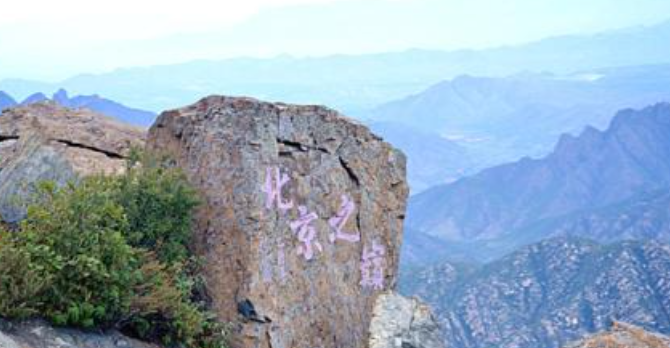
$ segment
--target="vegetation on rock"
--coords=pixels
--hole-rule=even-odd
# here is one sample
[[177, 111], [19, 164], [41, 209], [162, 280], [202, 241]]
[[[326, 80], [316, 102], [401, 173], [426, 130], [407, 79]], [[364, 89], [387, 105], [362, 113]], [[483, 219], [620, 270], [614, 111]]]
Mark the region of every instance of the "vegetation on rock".
[[128, 170], [121, 176], [91, 176], [59, 188], [51, 182], [40, 183], [35, 202], [29, 208], [27, 217], [14, 232], [0, 231], [0, 316], [10, 318], [45, 317], [55, 324], [87, 328], [116, 328], [138, 337], [177, 346], [216, 348], [225, 347], [225, 329], [206, 308], [207, 298], [199, 271], [199, 260], [189, 252], [188, 246], [193, 212], [198, 203], [196, 194], [179, 171], [168, 166], [166, 161], [153, 160], [137, 155], [129, 163]]

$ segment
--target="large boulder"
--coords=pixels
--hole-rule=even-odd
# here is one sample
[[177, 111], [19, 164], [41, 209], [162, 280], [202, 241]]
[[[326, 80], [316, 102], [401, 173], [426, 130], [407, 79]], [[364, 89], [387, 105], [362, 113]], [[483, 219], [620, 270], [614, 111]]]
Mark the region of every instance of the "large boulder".
[[379, 294], [395, 286], [408, 187], [405, 180], [405, 157], [363, 126], [325, 107], [276, 104], [246, 98], [211, 96], [190, 106], [162, 113], [149, 132], [148, 149], [169, 153], [201, 193], [203, 202], [196, 219], [194, 250], [206, 260], [205, 275], [214, 308], [220, 319], [234, 323], [233, 347], [311, 348], [345, 347], [349, 348], [366, 347], [373, 307]]
[[446, 348], [445, 340], [439, 324], [434, 316], [430, 307], [415, 298], [406, 298], [394, 292], [387, 292], [378, 297], [374, 307], [372, 323], [370, 329], [370, 341], [369, 348]]
[[143, 147], [145, 134], [143, 130], [120, 123], [112, 119], [84, 109], [75, 110], [62, 107], [52, 102], [46, 102], [8, 109], [0, 117], [0, 218], [6, 222], [14, 223], [25, 217], [25, 206], [34, 191], [35, 183], [46, 180], [62, 184], [79, 176], [101, 173], [114, 174], [122, 172], [125, 167], [125, 158], [133, 146]]
[[159, 348], [158, 346], [138, 341], [124, 336], [116, 331], [102, 332], [86, 332], [77, 330], [62, 328], [55, 328], [41, 321], [14, 322], [10, 322], [0, 319], [0, 348]]

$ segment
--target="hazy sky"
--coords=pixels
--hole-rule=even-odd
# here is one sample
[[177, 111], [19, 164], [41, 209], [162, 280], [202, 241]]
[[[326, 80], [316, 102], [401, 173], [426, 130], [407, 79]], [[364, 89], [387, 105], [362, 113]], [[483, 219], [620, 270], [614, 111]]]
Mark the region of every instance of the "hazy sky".
[[521, 43], [552, 36], [575, 33], [590, 33], [609, 29], [656, 23], [670, 18], [670, 1], [666, 0], [191, 0], [187, 1], [127, 0], [102, 1], [96, 0], [0, 0], [0, 78], [22, 78], [56, 80], [80, 73], [104, 71], [118, 67], [175, 63], [195, 59], [217, 59], [238, 56], [271, 56], [280, 54], [305, 55], [350, 54], [419, 48], [442, 49], [481, 48]]

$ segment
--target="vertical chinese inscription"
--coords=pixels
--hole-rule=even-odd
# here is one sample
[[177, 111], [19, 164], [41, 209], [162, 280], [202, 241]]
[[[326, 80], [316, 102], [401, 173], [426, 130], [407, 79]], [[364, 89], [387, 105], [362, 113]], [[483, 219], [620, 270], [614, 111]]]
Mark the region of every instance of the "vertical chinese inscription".
[[266, 169], [266, 178], [263, 190], [266, 194], [266, 209], [272, 209], [275, 203], [280, 212], [284, 213], [293, 207], [293, 201], [285, 201], [282, 196], [282, 188], [290, 181], [290, 177], [285, 173], [281, 173], [279, 167], [270, 167]]
[[290, 223], [290, 229], [297, 235], [298, 239], [302, 244], [298, 248], [298, 254], [303, 256], [306, 260], [310, 260], [313, 258], [315, 249], [321, 252], [323, 248], [316, 238], [316, 228], [312, 225], [314, 220], [318, 219], [318, 215], [313, 212], [309, 212], [305, 206], [298, 206], [299, 219]]
[[[317, 254], [323, 252], [323, 248], [318, 239], [318, 233], [315, 223], [319, 218], [316, 212], [310, 210], [304, 205], [297, 205], [297, 211], [298, 215], [297, 219], [289, 222], [288, 226], [299, 242], [296, 253], [308, 261], [314, 259]], [[384, 286], [385, 247], [374, 240], [371, 245], [365, 245], [362, 252], [360, 266], [361, 278], [360, 285], [364, 288], [371, 288], [375, 290], [382, 290]], [[348, 222], [355, 216], [356, 204], [350, 196], [342, 193], [340, 205], [336, 213], [327, 220], [329, 228], [328, 240], [332, 243], [341, 240], [355, 244], [361, 240], [361, 233], [348, 231], [346, 227]], [[283, 214], [295, 207], [293, 199], [284, 199], [283, 192], [284, 188], [291, 180], [289, 175], [281, 171], [279, 167], [268, 167], [262, 191], [266, 194], [265, 205], [266, 209], [276, 209]], [[287, 277], [286, 266], [285, 244], [280, 243], [275, 250], [262, 250], [262, 278], [264, 282], [273, 282], [275, 274], [271, 260], [276, 251], [276, 274], [283, 283]]]
[[346, 195], [341, 195], [342, 203], [339, 210], [335, 216], [329, 219], [329, 225], [331, 226], [332, 230], [329, 236], [329, 240], [334, 243], [338, 239], [350, 242], [358, 242], [360, 239], [360, 233], [353, 233], [345, 232], [344, 228], [347, 222], [355, 210], [355, 203]]
[[376, 290], [381, 290], [384, 286], [384, 264], [385, 248], [374, 240], [371, 247], [364, 246], [361, 262], [361, 286], [365, 288], [372, 288]]

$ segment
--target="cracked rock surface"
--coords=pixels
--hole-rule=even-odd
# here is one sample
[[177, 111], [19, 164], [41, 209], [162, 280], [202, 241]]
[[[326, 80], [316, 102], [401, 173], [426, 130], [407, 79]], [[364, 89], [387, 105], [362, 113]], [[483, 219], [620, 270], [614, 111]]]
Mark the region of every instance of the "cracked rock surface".
[[143, 146], [145, 133], [142, 129], [133, 127], [84, 109], [75, 110], [62, 107], [52, 102], [44, 102], [5, 110], [0, 118], [0, 216], [4, 222], [14, 223], [25, 217], [25, 205], [34, 189], [34, 184], [40, 181], [49, 180], [62, 185], [80, 175], [89, 175], [98, 173], [113, 174], [121, 172], [125, 167], [124, 159], [133, 146]]
[[205, 275], [216, 312], [221, 319], [234, 322], [233, 347], [289, 348], [367, 347], [372, 310], [379, 293], [395, 287], [407, 193], [405, 177], [405, 157], [363, 126], [327, 108], [262, 102], [254, 99], [212, 96], [184, 108], [164, 112], [150, 130], [147, 148], [169, 153], [200, 192], [203, 203], [196, 217], [195, 250], [206, 259]]
[[388, 292], [378, 297], [374, 308], [374, 312], [370, 330], [370, 348], [446, 348], [443, 334], [439, 325], [428, 306], [415, 298], [407, 298], [394, 292]]

